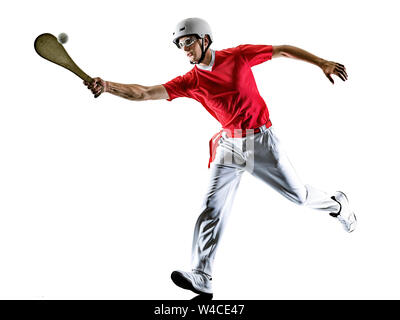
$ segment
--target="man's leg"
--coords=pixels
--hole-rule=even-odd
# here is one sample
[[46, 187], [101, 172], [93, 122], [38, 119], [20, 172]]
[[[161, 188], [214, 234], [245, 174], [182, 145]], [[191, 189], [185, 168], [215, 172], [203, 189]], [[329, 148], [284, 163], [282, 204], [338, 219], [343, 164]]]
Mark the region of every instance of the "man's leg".
[[272, 127], [271, 127], [264, 132], [254, 137], [254, 168], [250, 173], [264, 181], [288, 199], [298, 204], [307, 206], [311, 208], [325, 211], [329, 213], [338, 213], [340, 210], [340, 203], [331, 198], [332, 196], [309, 185], [304, 185], [301, 181], [285, 153]]
[[309, 185], [304, 185], [298, 177], [275, 134], [274, 129], [271, 127], [260, 134], [254, 135], [254, 146], [253, 150], [254, 154], [254, 163], [248, 171], [268, 184], [290, 200], [298, 204], [327, 212], [332, 216], [338, 219], [347, 232], [351, 232], [355, 230], [357, 222], [356, 216], [350, 206], [346, 196], [343, 192], [337, 191], [334, 195], [330, 195]]
[[244, 170], [236, 167], [219, 164], [212, 164], [210, 170], [210, 177], [208, 189], [204, 200], [201, 213], [196, 223], [194, 233], [192, 249], [192, 265], [194, 270], [203, 272], [211, 276], [212, 274], [212, 267], [219, 241], [220, 240], [238, 187]]
[[236, 167], [220, 164], [216, 161], [210, 168], [210, 177], [208, 189], [202, 208], [202, 212], [199, 217], [195, 226], [192, 249], [192, 272], [174, 271], [171, 275], [172, 281], [178, 286], [182, 288], [187, 289], [199, 294], [212, 294], [212, 268], [217, 248], [220, 240], [229, 214], [231, 209], [232, 203], [241, 179], [244, 170]]

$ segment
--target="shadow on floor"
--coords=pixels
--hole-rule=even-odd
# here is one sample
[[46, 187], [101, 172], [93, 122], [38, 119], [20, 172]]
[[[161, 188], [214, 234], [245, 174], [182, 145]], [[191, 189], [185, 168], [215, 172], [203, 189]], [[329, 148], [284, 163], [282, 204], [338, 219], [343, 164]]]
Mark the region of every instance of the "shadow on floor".
[[191, 299], [191, 301], [198, 302], [202, 302], [211, 301], [213, 299], [213, 295], [211, 294], [200, 294]]

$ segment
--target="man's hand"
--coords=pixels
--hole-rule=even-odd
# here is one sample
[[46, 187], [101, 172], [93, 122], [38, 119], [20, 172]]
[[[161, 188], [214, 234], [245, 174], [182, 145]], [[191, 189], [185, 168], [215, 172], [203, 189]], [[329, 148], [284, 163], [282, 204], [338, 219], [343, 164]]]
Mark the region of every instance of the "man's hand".
[[103, 92], [107, 92], [107, 82], [98, 77], [95, 77], [91, 83], [84, 81], [83, 83], [91, 90], [94, 95], [94, 98], [96, 98], [102, 94]]
[[348, 78], [345, 66], [341, 64], [330, 61], [325, 61], [321, 64], [321, 68], [326, 76], [330, 81], [333, 85], [334, 83], [334, 79], [330, 76], [333, 74], [337, 76], [343, 80], [344, 82]]

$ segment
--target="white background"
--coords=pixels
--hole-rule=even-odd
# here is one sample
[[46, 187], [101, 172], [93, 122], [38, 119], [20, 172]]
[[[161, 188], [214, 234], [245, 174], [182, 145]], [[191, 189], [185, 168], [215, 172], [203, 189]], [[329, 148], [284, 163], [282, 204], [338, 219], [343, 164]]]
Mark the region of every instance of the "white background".
[[172, 31], [177, 22], [187, 17], [202, 17], [210, 23], [214, 34], [213, 48], [217, 50], [242, 44], [289, 44], [303, 48], [323, 58], [345, 64], [349, 75], [347, 83], [337, 79], [333, 86], [318, 68], [310, 64], [284, 58], [274, 59], [253, 68], [259, 90], [268, 105], [273, 124], [303, 182], [330, 192], [341, 190], [347, 193], [357, 213], [359, 225], [355, 233], [347, 234], [338, 222], [324, 213], [296, 206], [250, 175], [244, 175], [215, 263], [214, 282], [215, 299], [399, 299], [400, 237], [398, 146], [399, 89], [399, 51], [396, 1], [305, 1], [113, 1], [16, 1], [4, 3], [1, 11], [0, 204], [0, 299], [189, 299], [195, 295], [173, 285], [169, 274], [176, 269], [189, 270], [192, 234], [208, 179], [208, 140], [221, 127], [198, 102], [186, 99], [134, 102], [106, 94], [96, 100], [74, 74], [39, 57], [33, 49], [34, 39], [41, 33], [68, 33], [69, 40], [65, 47], [78, 65], [89, 74], [115, 82], [154, 85], [163, 83], [191, 69], [188, 59], [172, 45]]

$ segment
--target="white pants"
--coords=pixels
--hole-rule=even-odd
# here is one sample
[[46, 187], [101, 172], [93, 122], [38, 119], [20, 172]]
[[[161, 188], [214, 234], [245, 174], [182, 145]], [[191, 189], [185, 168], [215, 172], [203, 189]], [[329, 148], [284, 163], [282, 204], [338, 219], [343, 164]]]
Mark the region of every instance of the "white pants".
[[328, 212], [339, 212], [339, 204], [327, 194], [301, 182], [285, 153], [282, 149], [272, 127], [267, 129], [263, 125], [261, 132], [241, 138], [230, 138], [223, 132], [216, 151], [215, 159], [210, 168], [210, 179], [208, 189], [204, 201], [202, 211], [195, 226], [192, 250], [192, 265], [193, 269], [202, 271], [212, 276], [212, 268], [217, 248], [223, 232], [242, 174], [246, 171], [259, 178], [290, 200], [300, 205]]

